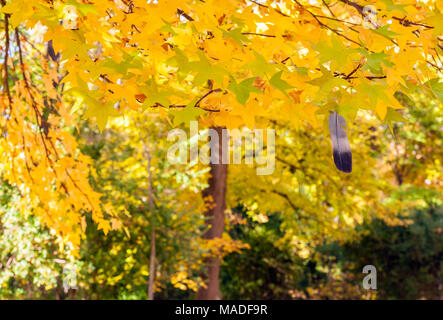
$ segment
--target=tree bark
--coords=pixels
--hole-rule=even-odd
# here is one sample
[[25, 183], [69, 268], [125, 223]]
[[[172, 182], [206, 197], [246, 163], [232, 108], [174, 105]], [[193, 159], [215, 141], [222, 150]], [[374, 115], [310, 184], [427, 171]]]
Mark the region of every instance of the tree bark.
[[154, 195], [152, 183], [151, 160], [150, 148], [145, 145], [145, 151], [147, 159], [148, 180], [149, 190], [149, 206], [151, 218], [150, 220], [151, 228], [151, 239], [150, 262], [149, 270], [148, 291], [148, 300], [154, 300], [155, 284], [155, 271], [156, 265], [155, 267], [156, 253], [156, 240], [155, 223], [154, 214], [155, 210], [154, 199]]
[[[205, 214], [209, 228], [203, 236], [204, 239], [208, 239], [221, 238], [224, 230], [224, 214], [226, 207], [226, 187], [228, 168], [227, 164], [221, 163], [223, 149], [227, 147], [222, 144], [222, 127], [213, 128], [218, 134], [218, 141], [211, 141], [211, 153], [214, 148], [212, 148], [212, 142], [218, 145], [218, 161], [211, 160], [210, 167], [209, 187], [202, 192], [205, 199], [210, 196], [213, 202]], [[209, 257], [205, 262], [207, 268], [207, 272], [203, 277], [206, 283], [206, 288], [200, 287], [195, 298], [199, 300], [217, 300], [221, 299], [219, 279], [220, 265], [220, 257]]]

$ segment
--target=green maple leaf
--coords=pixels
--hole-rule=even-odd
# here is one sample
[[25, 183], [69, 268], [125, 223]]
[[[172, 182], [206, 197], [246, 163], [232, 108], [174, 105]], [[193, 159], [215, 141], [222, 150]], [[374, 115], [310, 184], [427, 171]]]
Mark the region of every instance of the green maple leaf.
[[153, 79], [149, 79], [146, 83], [145, 87], [140, 88], [141, 91], [146, 97], [143, 103], [143, 108], [147, 108], [152, 106], [158, 103], [164, 106], [168, 106], [169, 104], [169, 97], [174, 94], [174, 90], [168, 90], [160, 91], [158, 86], [155, 80]]
[[[358, 96], [354, 95], [350, 95], [348, 94], [343, 96], [343, 99], [341, 99], [340, 104], [336, 105], [336, 106], [335, 110], [341, 115], [348, 119], [352, 121], [354, 120], [360, 107], [361, 101], [359, 101]], [[335, 109], [330, 109], [330, 110], [334, 110]]]
[[223, 83], [223, 79], [227, 72], [225, 69], [219, 66], [213, 65], [209, 62], [204, 53], [200, 51], [198, 53], [199, 57], [199, 61], [190, 61], [185, 53], [176, 47], [175, 51], [176, 55], [168, 59], [167, 62], [170, 66], [178, 67], [179, 71], [179, 79], [182, 80], [191, 72], [197, 73], [194, 79], [194, 85], [197, 86], [207, 83], [210, 78], [221, 85]]
[[434, 27], [433, 30], [433, 35], [436, 36], [443, 34], [443, 22], [442, 24], [443, 19], [443, 15], [437, 8], [436, 11], [435, 15], [432, 16], [425, 19], [424, 22], [424, 23], [429, 24], [429, 25]]
[[175, 53], [176, 55], [168, 59], [166, 62], [168, 65], [179, 68], [178, 69], [177, 76], [178, 76], [178, 80], [181, 81], [186, 78], [188, 74], [191, 70], [191, 65], [190, 67], [189, 59], [185, 53], [181, 50], [178, 48], [174, 48]]
[[106, 67], [114, 70], [123, 75], [128, 75], [128, 69], [137, 68], [142, 68], [143, 66], [140, 58], [135, 55], [137, 54], [129, 55], [125, 53], [124, 52], [125, 58], [119, 63], [111, 59], [107, 59], [103, 64], [103, 67]]
[[236, 82], [234, 78], [231, 78], [231, 82], [228, 87], [229, 90], [233, 92], [236, 96], [237, 100], [242, 104], [243, 104], [244, 106], [248, 99], [251, 92], [261, 93], [261, 91], [257, 88], [253, 86], [253, 82], [255, 81], [255, 77], [250, 78], [246, 79], [239, 83]]
[[343, 86], [349, 86], [349, 83], [345, 80], [341, 78], [337, 77], [335, 77], [326, 69], [322, 67], [321, 69], [322, 73], [322, 76], [314, 79], [306, 83], [316, 86], [320, 88], [317, 95], [317, 100], [321, 100], [325, 98], [331, 91], [333, 88]]
[[384, 37], [387, 39], [392, 41], [393, 39], [391, 38], [397, 36], [400, 34], [391, 31], [389, 30], [389, 26], [388, 24], [380, 28], [376, 29], [370, 29], [371, 31]]
[[66, 91], [65, 94], [73, 95], [79, 98], [79, 103], [84, 103], [87, 107], [87, 109], [83, 116], [83, 118], [87, 119], [91, 118], [95, 118], [100, 131], [104, 130], [106, 126], [108, 117], [111, 116], [118, 116], [119, 112], [116, 106], [117, 101], [115, 100], [104, 103], [100, 102], [97, 97], [98, 92], [90, 91], [86, 83], [77, 75], [77, 87], [72, 88]]
[[169, 99], [168, 99], [171, 94], [171, 92], [165, 91], [164, 92], [160, 92], [155, 94], [150, 94], [146, 95], [146, 99], [143, 102], [143, 106], [142, 104], [143, 109], [145, 109], [149, 107], [155, 106], [157, 103], [163, 106], [168, 106], [169, 104]]
[[386, 87], [382, 85], [379, 85], [371, 84], [366, 81], [362, 81], [357, 88], [358, 95], [365, 95], [370, 98], [369, 99], [371, 106], [371, 107], [375, 107], [379, 99], [388, 103], [392, 102], [385, 92]]
[[176, 67], [180, 69], [185, 69], [182, 71], [189, 71], [189, 60], [187, 56], [182, 50], [178, 48], [174, 48], [175, 54], [176, 55], [170, 58], [166, 61], [169, 65]]
[[87, 106], [87, 110], [83, 116], [85, 119], [94, 118], [96, 119], [97, 125], [100, 131], [103, 131], [106, 127], [107, 121], [110, 116], [118, 116], [119, 112], [115, 106], [117, 104], [113, 101], [104, 104], [99, 102], [98, 100], [86, 95], [83, 98]]
[[350, 54], [355, 50], [351, 49], [347, 49], [342, 42], [335, 38], [337, 37], [331, 37], [331, 46], [325, 41], [320, 42], [317, 44], [313, 45], [314, 49], [319, 52], [319, 57], [321, 65], [326, 62], [332, 61], [336, 62], [336, 65], [340, 67], [346, 65], [348, 58], [349, 54]]
[[405, 118], [398, 112], [392, 108], [388, 107], [387, 110], [387, 112], [384, 120], [390, 129], [392, 133], [393, 134], [394, 134], [392, 126], [393, 121], [394, 122], [405, 122], [409, 121]]
[[298, 73], [303, 76], [308, 76], [308, 73], [309, 69], [305, 67], [295, 67]]
[[431, 89], [434, 95], [443, 103], [443, 81], [439, 78], [435, 78], [426, 82], [425, 85], [429, 86]]
[[262, 77], [264, 77], [273, 73], [274, 73], [277, 68], [276, 64], [269, 63], [262, 55], [255, 51], [253, 51], [255, 57], [255, 61], [251, 62], [246, 65], [255, 75]]
[[82, 16], [86, 16], [88, 13], [92, 13], [97, 14], [99, 13], [95, 10], [94, 5], [90, 4], [83, 4], [78, 2], [74, 0], [68, 0], [66, 3], [66, 5], [70, 5], [76, 8], [82, 15]]
[[168, 22], [162, 18], [162, 20], [165, 24], [165, 25], [158, 29], [161, 31], [168, 32], [173, 36], [177, 35], [177, 34], [174, 30], [174, 29], [173, 25]]
[[241, 33], [241, 29], [240, 28], [236, 28], [229, 31], [228, 31], [221, 29], [224, 37], [233, 39], [238, 45], [243, 46], [243, 44], [249, 43], [251, 42], [246, 36]]
[[393, 11], [395, 10], [400, 12], [406, 15], [409, 13], [403, 8], [409, 6], [407, 5], [394, 4], [393, 0], [382, 0], [382, 1], [386, 6], [387, 11]]
[[193, 101], [184, 108], [182, 109], [170, 109], [170, 114], [174, 116], [173, 123], [174, 126], [177, 126], [182, 123], [188, 124], [191, 121], [197, 120], [200, 116], [206, 112], [206, 111], [200, 108], [196, 107], [195, 106], [196, 101]]
[[227, 71], [220, 67], [212, 65], [207, 59], [205, 55], [201, 52], [198, 52], [200, 60], [191, 62], [188, 65], [189, 69], [197, 73], [194, 79], [194, 85], [197, 86], [207, 83], [207, 80], [211, 79], [220, 84], [223, 82], [223, 78]]
[[365, 56], [367, 60], [365, 66], [364, 64], [363, 69], [370, 70], [370, 71], [375, 74], [379, 74], [383, 72], [382, 71], [381, 65], [382, 63], [387, 66], [392, 67], [393, 65], [390, 61], [386, 59], [389, 55], [384, 53], [382, 50], [382, 52], [374, 53], [370, 53], [364, 49], [360, 49], [359, 51]]
[[287, 96], [286, 90], [291, 89], [294, 87], [285, 81], [281, 79], [281, 74], [282, 76], [283, 71], [279, 71], [273, 75], [269, 81], [270, 84], [275, 88], [279, 90], [284, 94]]

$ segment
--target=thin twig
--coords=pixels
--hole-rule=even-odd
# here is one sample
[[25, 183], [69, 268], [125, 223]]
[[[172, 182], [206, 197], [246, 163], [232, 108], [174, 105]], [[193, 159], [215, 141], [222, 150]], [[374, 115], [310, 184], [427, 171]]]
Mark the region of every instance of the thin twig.
[[270, 35], [258, 33], [247, 32], [243, 32], [242, 35], [252, 35], [266, 37], [270, 37], [274, 38], [277, 36], [273, 35]]
[[[4, 68], [4, 74], [5, 72], [4, 81], [4, 90], [6, 90], [7, 95], [9, 103], [9, 107], [11, 111], [12, 109], [12, 97], [10, 92], [9, 81], [8, 63], [9, 57], [9, 47], [10, 43], [9, 32], [9, 14], [5, 14], [4, 24], [5, 30], [5, 47]], [[3, 6], [7, 3], [3, 0], [2, 1]]]

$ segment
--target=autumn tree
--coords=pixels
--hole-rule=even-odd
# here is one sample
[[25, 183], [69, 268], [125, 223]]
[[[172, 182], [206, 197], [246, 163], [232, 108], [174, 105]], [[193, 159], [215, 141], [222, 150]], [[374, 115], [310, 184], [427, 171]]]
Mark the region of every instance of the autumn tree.
[[[87, 105], [85, 118], [95, 118], [100, 129], [104, 129], [110, 116], [125, 114], [130, 110], [158, 113], [178, 125], [197, 118], [203, 126], [219, 128], [257, 127], [264, 128], [274, 121], [296, 126], [303, 122], [323, 124], [333, 110], [351, 121], [358, 110], [368, 110], [387, 123], [395, 121], [395, 109], [403, 108], [395, 95], [399, 91], [405, 94], [417, 87], [425, 88], [441, 99], [441, 52], [442, 16], [435, 2], [393, 1], [314, 1], [291, 0], [269, 1], [237, 0], [222, 1], [132, 0], [64, 0], [4, 0], [2, 11], [4, 15], [4, 46], [3, 91], [1, 105], [5, 131], [1, 149], [4, 157], [2, 173], [6, 179], [28, 194], [26, 205], [57, 231], [63, 240], [78, 245], [84, 212], [91, 212], [94, 219], [105, 232], [112, 227], [108, 218], [117, 219], [116, 212], [99, 201], [100, 195], [91, 190], [86, 178], [88, 159], [78, 153], [75, 143], [59, 124], [70, 119], [67, 105], [61, 100], [74, 99], [74, 105]], [[214, 163], [208, 192], [215, 201], [214, 217], [223, 216], [225, 198], [216, 191], [226, 189], [226, 174], [215, 174], [224, 170], [221, 164]], [[33, 37], [38, 31], [42, 31], [45, 43], [51, 41], [50, 59], [44, 59], [42, 52], [36, 63], [28, 63], [23, 53], [39, 43]], [[202, 294], [201, 298], [219, 298], [217, 271]], [[29, 68], [37, 66], [42, 70], [39, 79], [29, 78]], [[216, 218], [210, 230], [219, 230], [223, 219]], [[46, 90], [39, 90], [38, 80], [46, 84]], [[209, 237], [218, 237], [221, 233], [213, 232]], [[55, 74], [56, 69], [60, 77], [46, 76]]]

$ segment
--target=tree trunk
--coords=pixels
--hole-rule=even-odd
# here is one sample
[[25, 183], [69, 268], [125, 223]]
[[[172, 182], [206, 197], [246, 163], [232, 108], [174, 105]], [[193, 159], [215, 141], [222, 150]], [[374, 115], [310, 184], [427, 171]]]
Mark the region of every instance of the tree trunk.
[[[212, 145], [213, 142], [218, 145], [218, 157], [219, 161], [211, 161], [210, 168], [211, 177], [209, 179], [208, 188], [203, 191], [203, 197], [206, 198], [210, 196], [213, 200], [212, 204], [205, 214], [209, 228], [203, 236], [204, 239], [208, 239], [221, 238], [224, 228], [224, 214], [226, 207], [226, 187], [228, 168], [227, 164], [221, 164], [223, 148], [227, 147], [222, 145], [222, 127], [213, 128], [218, 134], [218, 141], [210, 141]], [[207, 273], [203, 276], [205, 277], [207, 288], [200, 287], [197, 293], [196, 298], [200, 300], [216, 300], [221, 299], [219, 279], [220, 263], [220, 257], [211, 257], [205, 260], [207, 267]], [[211, 152], [215, 149], [212, 147]]]
[[154, 199], [154, 195], [152, 183], [151, 160], [150, 148], [145, 145], [145, 151], [147, 158], [148, 181], [149, 189], [149, 206], [151, 218], [150, 220], [151, 228], [151, 239], [150, 262], [149, 270], [148, 291], [148, 300], [154, 300], [155, 284], [155, 271], [156, 249], [156, 242], [155, 221], [154, 216], [155, 210]]
[[154, 293], [155, 287], [154, 289], [155, 281], [155, 269], [156, 249], [155, 237], [156, 237], [155, 231], [155, 227], [151, 225], [151, 243], [150, 264], [149, 270], [148, 291], [148, 299], [150, 300], [154, 300]]

